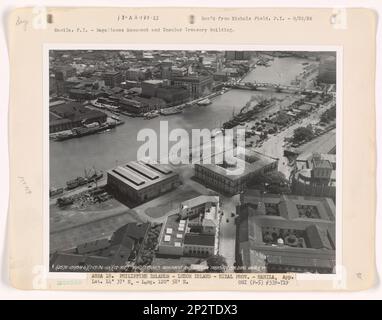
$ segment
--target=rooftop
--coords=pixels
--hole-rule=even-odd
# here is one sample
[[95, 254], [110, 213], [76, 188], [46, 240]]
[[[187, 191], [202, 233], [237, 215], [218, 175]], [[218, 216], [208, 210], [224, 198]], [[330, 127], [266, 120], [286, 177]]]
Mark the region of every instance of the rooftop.
[[104, 249], [109, 246], [109, 239], [101, 239], [93, 241], [78, 245], [77, 250], [78, 253], [80, 254], [84, 254], [100, 250]]
[[219, 203], [219, 197], [217, 196], [212, 196], [203, 195], [184, 201], [181, 203], [182, 207], [185, 207], [192, 208], [208, 202], [217, 203]]
[[209, 246], [213, 247], [215, 244], [215, 235], [211, 234], [190, 233], [189, 233], [188, 232], [185, 236], [184, 244], [187, 245], [194, 245]]
[[325, 168], [332, 169], [332, 167], [330, 161], [321, 159], [313, 159], [312, 162], [314, 168]]
[[158, 164], [154, 164], [141, 161], [132, 161], [130, 162], [119, 166], [108, 171], [107, 173], [112, 176], [123, 182], [133, 188], [139, 190], [147, 187], [156, 183], [170, 178], [178, 174], [174, 172], [166, 166]]
[[100, 111], [87, 108], [81, 104], [77, 102], [68, 102], [68, 103], [51, 106], [49, 109], [50, 114], [50, 118], [49, 120], [51, 124], [58, 120], [62, 120], [65, 119], [69, 121], [73, 121], [90, 120], [93, 118], [106, 117], [106, 114]]
[[114, 76], [120, 74], [120, 72], [118, 71], [106, 71], [108, 72], [104, 72], [103, 75], [106, 76]]
[[[201, 166], [210, 170], [217, 174], [221, 175], [233, 181], [245, 176], [251, 173], [256, 172], [260, 170], [266, 166], [277, 161], [277, 159], [267, 156], [258, 152], [252, 151], [247, 149], [244, 151], [240, 151], [236, 148], [232, 154], [236, 155], [235, 159], [236, 163], [231, 165], [231, 164], [226, 165], [225, 163], [222, 164], [218, 163], [217, 156], [213, 155], [211, 158], [210, 164], [203, 164], [205, 163], [196, 164], [197, 166]], [[242, 167], [245, 170], [239, 170], [240, 173], [235, 174], [235, 170]]]
[[[244, 265], [250, 264], [249, 250], [254, 250], [261, 253], [265, 256], [268, 263], [288, 266], [332, 268], [335, 263], [335, 207], [333, 202], [330, 198], [309, 197], [290, 195], [262, 195], [248, 189], [242, 196], [241, 202], [245, 204], [239, 210], [240, 222], [238, 226], [240, 250]], [[278, 206], [279, 215], [267, 215], [264, 208], [269, 204]], [[283, 244], [278, 244], [279, 238], [283, 239]], [[302, 215], [305, 211], [310, 214]], [[295, 239], [295, 241], [286, 241]]]
[[158, 80], [152, 79], [154, 80], [146, 80], [142, 82], [145, 83], [154, 85], [158, 85], [164, 82], [162, 81], [164, 80]]
[[159, 244], [163, 246], [163, 245], [170, 246], [183, 246], [183, 244], [187, 230], [187, 220], [181, 220], [179, 214], [174, 214], [167, 217], [165, 224], [163, 225], [161, 234], [159, 240]]

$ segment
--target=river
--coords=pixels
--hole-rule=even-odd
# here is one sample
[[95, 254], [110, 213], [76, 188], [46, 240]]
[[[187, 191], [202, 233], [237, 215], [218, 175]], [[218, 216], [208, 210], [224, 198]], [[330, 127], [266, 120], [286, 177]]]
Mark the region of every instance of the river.
[[[159, 138], [160, 121], [168, 121], [169, 130], [183, 128], [189, 132], [193, 129], [199, 129], [206, 128], [211, 129], [219, 127], [226, 121], [231, 118], [233, 112], [237, 113], [254, 95], [260, 95], [266, 97], [276, 97], [281, 99], [288, 95], [284, 93], [266, 92], [258, 92], [242, 90], [231, 90], [213, 99], [212, 104], [205, 107], [190, 107], [181, 114], [166, 116], [162, 116], [148, 120], [140, 118], [132, 118], [121, 116], [126, 123], [106, 133], [92, 135], [64, 141], [50, 141], [50, 186], [64, 186], [67, 180], [84, 175], [85, 168], [93, 167], [105, 171], [119, 164], [136, 159], [137, 150], [142, 143], [137, 140], [137, 133], [144, 128], [149, 128], [155, 130]], [[258, 67], [250, 72], [242, 81], [247, 82], [268, 82], [284, 84], [288, 84], [304, 69], [301, 63], [305, 61], [297, 58], [275, 58], [270, 67]]]

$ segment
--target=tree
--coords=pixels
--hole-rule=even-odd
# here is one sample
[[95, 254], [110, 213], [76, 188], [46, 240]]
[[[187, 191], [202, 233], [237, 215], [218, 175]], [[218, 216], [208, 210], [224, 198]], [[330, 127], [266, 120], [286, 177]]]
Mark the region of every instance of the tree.
[[333, 107], [324, 112], [320, 117], [320, 122], [326, 123], [331, 121], [335, 119], [336, 117], [336, 109], [337, 108]]
[[207, 262], [208, 267], [209, 271], [214, 272], [223, 272], [223, 271], [227, 265], [226, 259], [223, 256], [219, 255], [213, 255], [208, 258], [206, 262]]
[[293, 141], [297, 143], [299, 142], [306, 141], [310, 141], [314, 136], [313, 130], [312, 126], [308, 126], [306, 127], [300, 127], [294, 130]]
[[283, 173], [282, 173], [278, 171], [274, 172], [271, 172], [267, 174], [261, 174], [255, 177], [253, 182], [256, 184], [260, 184], [263, 185], [268, 192], [278, 194], [287, 194], [291, 192], [289, 186], [289, 182]]

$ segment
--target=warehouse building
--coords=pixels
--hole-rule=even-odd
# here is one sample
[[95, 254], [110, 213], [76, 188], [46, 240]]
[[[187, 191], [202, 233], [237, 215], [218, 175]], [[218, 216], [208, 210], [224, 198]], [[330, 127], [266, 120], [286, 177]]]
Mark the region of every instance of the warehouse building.
[[180, 184], [179, 175], [163, 165], [149, 163], [141, 161], [132, 161], [130, 162], [112, 169], [107, 172], [107, 185], [110, 190], [116, 197], [127, 200], [134, 203], [143, 203], [175, 188]]
[[103, 123], [107, 121], [107, 115], [100, 111], [87, 108], [80, 103], [74, 102], [62, 103], [64, 104], [55, 105], [49, 108], [49, 133], [53, 133], [71, 129], [83, 126], [83, 124], [92, 123], [94, 122]]

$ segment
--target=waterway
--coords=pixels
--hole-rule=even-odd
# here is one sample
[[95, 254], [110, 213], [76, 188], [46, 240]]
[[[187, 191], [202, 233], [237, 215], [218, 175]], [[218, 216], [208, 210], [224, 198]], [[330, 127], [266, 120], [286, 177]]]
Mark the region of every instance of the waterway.
[[[247, 91], [243, 90], [231, 90], [214, 98], [212, 104], [204, 107], [190, 107], [181, 114], [162, 116], [148, 120], [140, 118], [131, 118], [122, 116], [126, 123], [108, 132], [64, 141], [50, 141], [50, 186], [64, 186], [67, 180], [84, 175], [84, 169], [93, 167], [105, 171], [119, 164], [136, 159], [137, 151], [142, 142], [137, 141], [137, 134], [141, 129], [148, 128], [155, 130], [159, 140], [160, 121], [168, 121], [169, 130], [183, 128], [189, 132], [193, 129], [214, 128], [221, 127], [223, 123], [232, 117], [233, 112], [237, 113], [253, 96], [275, 97], [280, 100], [289, 95], [284, 93]], [[242, 81], [247, 82], [269, 82], [281, 84], [289, 84], [303, 69], [302, 63], [306, 60], [295, 58], [275, 58], [269, 67], [258, 67], [251, 71]], [[163, 155], [159, 149], [158, 154]], [[276, 104], [275, 108], [280, 107]]]

